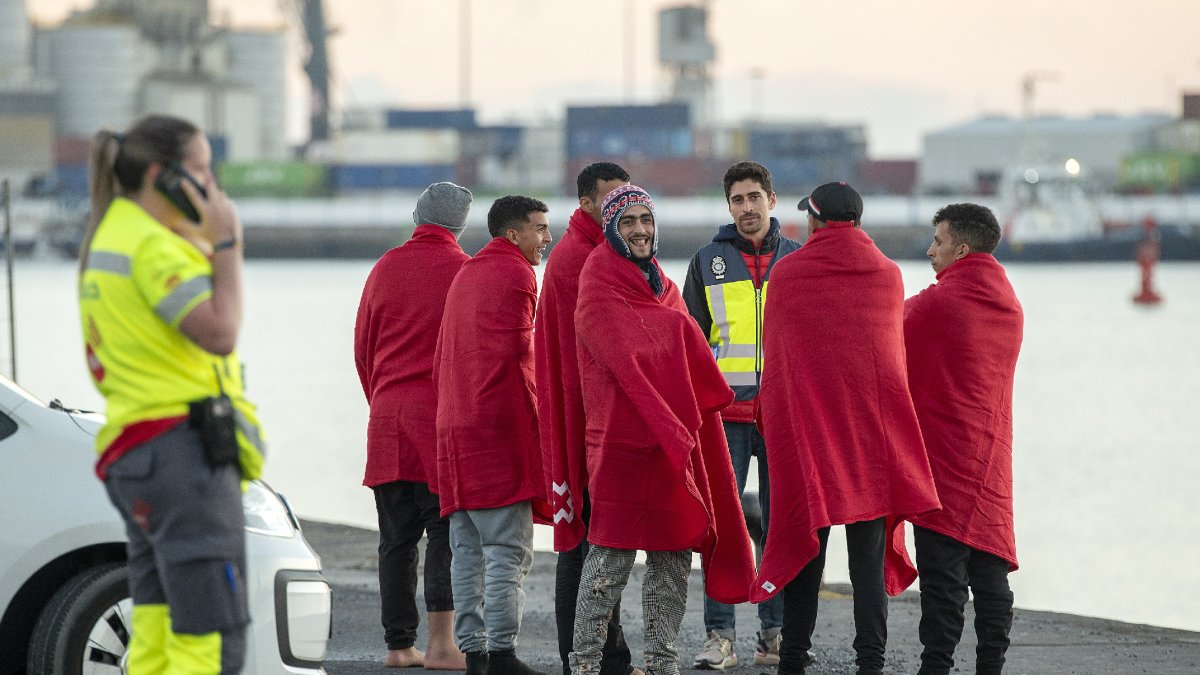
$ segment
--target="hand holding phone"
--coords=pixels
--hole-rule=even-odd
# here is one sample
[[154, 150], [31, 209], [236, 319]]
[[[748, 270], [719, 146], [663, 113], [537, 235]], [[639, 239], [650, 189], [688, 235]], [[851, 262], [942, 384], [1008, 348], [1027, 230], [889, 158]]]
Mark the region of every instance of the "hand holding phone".
[[211, 184], [205, 187], [180, 168], [178, 171], [187, 177], [177, 183], [182, 200], [195, 212], [196, 218], [192, 218], [185, 209], [181, 209], [193, 224], [199, 237], [212, 244], [230, 240], [240, 241], [242, 237], [242, 227], [232, 202], [217, 185]]
[[184, 182], [190, 183], [203, 198], [207, 198], [207, 192], [179, 163], [173, 163], [164, 167], [159, 173], [155, 180], [155, 187], [161, 193], [191, 221], [199, 227], [202, 220], [201, 215], [193, 202], [184, 191], [183, 186]]

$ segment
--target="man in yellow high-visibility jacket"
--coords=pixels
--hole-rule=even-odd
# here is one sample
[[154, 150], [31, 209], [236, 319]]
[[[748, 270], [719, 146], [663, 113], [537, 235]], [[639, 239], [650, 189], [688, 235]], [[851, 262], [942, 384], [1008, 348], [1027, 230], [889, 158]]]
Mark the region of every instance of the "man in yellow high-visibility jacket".
[[[779, 222], [769, 214], [776, 204], [770, 172], [762, 164], [746, 161], [731, 165], [722, 180], [732, 223], [721, 227], [711, 242], [699, 250], [690, 263], [683, 291], [685, 303], [712, 347], [719, 367], [735, 394], [735, 402], [721, 413], [740, 495], [745, 489], [750, 457], [757, 457], [763, 543], [768, 529], [770, 496], [764, 440], [756, 427], [758, 390], [762, 369], [762, 337], [763, 311], [771, 267], [782, 257], [799, 248], [800, 244], [781, 235]], [[705, 597], [704, 617], [707, 641], [693, 663], [694, 668], [721, 670], [738, 662], [732, 646], [736, 636], [734, 608]], [[756, 665], [777, 665], [782, 622], [782, 599], [777, 596], [758, 606], [760, 624], [754, 661]]]

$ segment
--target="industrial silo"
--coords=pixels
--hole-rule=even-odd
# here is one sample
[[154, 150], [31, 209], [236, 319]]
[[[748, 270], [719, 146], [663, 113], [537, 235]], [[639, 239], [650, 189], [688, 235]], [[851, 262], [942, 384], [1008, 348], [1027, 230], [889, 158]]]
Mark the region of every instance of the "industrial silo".
[[137, 94], [144, 69], [153, 54], [145, 53], [137, 26], [122, 23], [90, 24], [80, 23], [38, 33], [39, 52], [48, 76], [58, 85], [57, 127], [59, 135], [88, 136], [102, 128], [124, 129], [138, 116]]
[[286, 37], [283, 31], [226, 31], [221, 38], [229, 49], [226, 76], [229, 81], [252, 88], [259, 98], [258, 121], [261, 127], [261, 147], [254, 150], [254, 155], [262, 159], [285, 159], [288, 155], [286, 139], [286, 124], [285, 57]]
[[25, 9], [25, 0], [0, 0], [0, 80], [11, 80], [24, 74], [30, 61], [30, 28]]

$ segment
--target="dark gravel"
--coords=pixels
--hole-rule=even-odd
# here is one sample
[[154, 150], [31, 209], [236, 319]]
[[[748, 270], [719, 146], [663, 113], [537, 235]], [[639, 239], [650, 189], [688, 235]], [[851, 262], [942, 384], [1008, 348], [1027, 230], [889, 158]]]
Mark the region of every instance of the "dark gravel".
[[[1016, 610], [1006, 674], [1082, 674], [1107, 673], [1200, 674], [1200, 633], [1047, 612]], [[323, 560], [324, 573], [333, 586], [333, 634], [324, 665], [330, 675], [398, 673], [382, 666], [385, 651], [380, 624], [376, 550], [378, 532], [342, 525], [305, 520], [304, 535]], [[523, 660], [551, 675], [560, 673], [553, 608], [555, 554], [538, 552], [524, 587], [528, 597], [517, 652]], [[831, 585], [823, 590], [814, 641], [817, 660], [808, 673], [854, 673], [852, 605], [849, 586]], [[917, 593], [910, 591], [890, 601], [887, 673], [915, 673], [919, 667], [920, 644], [917, 635], [919, 608]], [[700, 575], [691, 576], [687, 613], [677, 644], [683, 669], [692, 674], [704, 672], [687, 668], [704, 641]], [[641, 666], [642, 628], [640, 593], [644, 566], [635, 569], [622, 602], [622, 619], [636, 664]], [[739, 673], [774, 675], [775, 668], [752, 665], [757, 618], [752, 604], [737, 608], [739, 634], [735, 649], [741, 663], [729, 669]], [[956, 658], [956, 672], [974, 672], [974, 639], [969, 606], [966, 627]], [[425, 645], [424, 624], [417, 645]], [[1196, 598], [1180, 598], [1181, 602], [1197, 602]]]

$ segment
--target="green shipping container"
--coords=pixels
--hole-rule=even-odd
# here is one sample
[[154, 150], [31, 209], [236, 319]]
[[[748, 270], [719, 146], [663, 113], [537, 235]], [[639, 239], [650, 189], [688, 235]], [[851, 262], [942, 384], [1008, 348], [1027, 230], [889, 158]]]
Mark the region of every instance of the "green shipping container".
[[263, 161], [259, 162], [229, 162], [221, 164], [218, 169], [218, 178], [223, 189], [232, 197], [310, 197], [328, 195], [329, 171], [327, 166], [295, 161]]
[[1137, 153], [1124, 157], [1121, 164], [1120, 182], [1123, 187], [1136, 188], [1148, 188], [1161, 191], [1170, 191], [1200, 184], [1200, 154], [1158, 151]]

